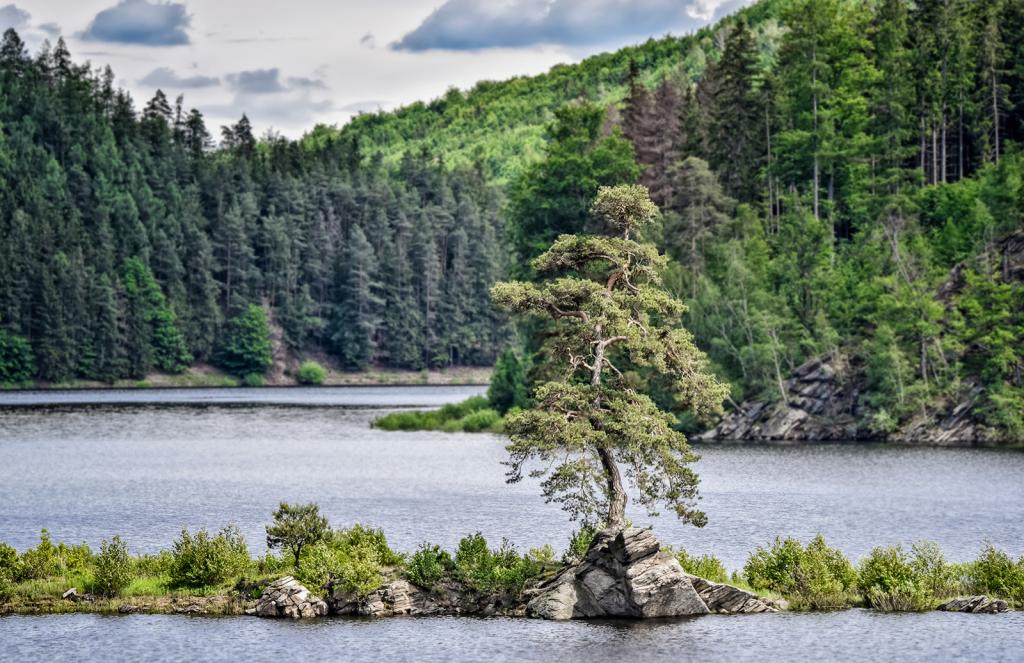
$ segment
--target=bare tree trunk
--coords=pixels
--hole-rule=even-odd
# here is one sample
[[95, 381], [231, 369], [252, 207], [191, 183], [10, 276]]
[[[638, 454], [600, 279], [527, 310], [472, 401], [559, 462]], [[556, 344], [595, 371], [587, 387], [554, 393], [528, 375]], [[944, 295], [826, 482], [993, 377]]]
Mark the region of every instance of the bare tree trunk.
[[993, 67], [991, 78], [993, 122], [994, 134], [995, 162], [998, 166], [1000, 158], [1000, 131], [999, 120], [998, 97], [998, 91], [996, 75]]
[[820, 219], [819, 204], [820, 168], [818, 138], [818, 103], [817, 80], [816, 57], [816, 50], [813, 55], [812, 84], [814, 89], [813, 96], [813, 118], [814, 140], [813, 179], [813, 212], [816, 219]]
[[[609, 504], [606, 520], [606, 526], [613, 530], [622, 530], [625, 525], [625, 515], [626, 495], [619, 469], [610, 448], [602, 446], [597, 449], [606, 477]], [[596, 345], [591, 381], [592, 386], [600, 386], [605, 358], [605, 346], [602, 326], [598, 325], [595, 330], [598, 341]], [[600, 396], [594, 406], [600, 407]]]

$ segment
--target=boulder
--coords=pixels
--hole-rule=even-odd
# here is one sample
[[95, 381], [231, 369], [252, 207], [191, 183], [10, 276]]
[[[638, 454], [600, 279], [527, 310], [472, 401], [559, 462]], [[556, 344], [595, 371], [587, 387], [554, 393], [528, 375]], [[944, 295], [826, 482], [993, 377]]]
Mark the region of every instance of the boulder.
[[660, 544], [649, 529], [627, 528], [618, 531], [606, 530], [597, 534], [582, 562], [565, 570], [544, 586], [527, 605], [527, 615], [557, 620], [579, 618], [620, 617], [644, 618], [667, 617], [706, 614], [709, 610], [674, 556], [661, 550]]
[[695, 590], [710, 612], [722, 614], [740, 614], [774, 612], [778, 612], [778, 608], [754, 594], [727, 584], [717, 583], [695, 576], [688, 576]]
[[292, 576], [285, 576], [273, 582], [265, 588], [257, 602], [255, 614], [260, 617], [271, 618], [308, 618], [327, 615], [327, 604], [312, 594]]
[[982, 613], [1001, 613], [1009, 610], [1008, 602], [998, 599], [992, 599], [983, 595], [978, 595], [974, 596], [954, 598], [944, 603], [937, 610], [951, 612]]

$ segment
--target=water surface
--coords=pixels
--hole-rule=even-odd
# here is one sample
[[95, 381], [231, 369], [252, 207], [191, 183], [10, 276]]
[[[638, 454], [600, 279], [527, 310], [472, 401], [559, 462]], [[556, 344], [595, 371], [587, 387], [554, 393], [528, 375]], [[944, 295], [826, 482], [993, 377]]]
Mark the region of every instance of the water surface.
[[[503, 438], [488, 434], [396, 433], [371, 429], [370, 420], [399, 405], [433, 406], [481, 391], [475, 387], [350, 387], [317, 389], [173, 390], [174, 407], [155, 404], [115, 405], [126, 398], [155, 398], [168, 391], [70, 392], [93, 406], [70, 405], [54, 392], [0, 395], [0, 404], [14, 397], [35, 406], [0, 408], [0, 538], [21, 549], [34, 545], [43, 526], [59, 539], [97, 545], [101, 539], [120, 533], [137, 553], [168, 548], [182, 527], [216, 529], [231, 521], [240, 525], [255, 554], [263, 551], [263, 529], [278, 501], [317, 501], [335, 525], [359, 522], [384, 528], [395, 547], [409, 552], [425, 539], [452, 548], [462, 535], [479, 531], [495, 544], [504, 536], [523, 549], [549, 543], [561, 551], [573, 527], [555, 506], [545, 504], [533, 482], [505, 485]], [[635, 524], [654, 524], [661, 540], [699, 553], [714, 552], [732, 569], [740, 568], [751, 550], [777, 536], [791, 535], [806, 539], [819, 532], [856, 560], [875, 546], [929, 539], [939, 542], [952, 560], [972, 559], [987, 539], [1017, 555], [1024, 553], [1024, 453], [991, 450], [830, 445], [794, 447], [704, 446], [698, 465], [709, 526], [697, 530], [668, 517], [653, 519], [635, 508], [630, 515]], [[56, 395], [60, 405], [40, 405]], [[277, 399], [272, 407], [252, 399]]]

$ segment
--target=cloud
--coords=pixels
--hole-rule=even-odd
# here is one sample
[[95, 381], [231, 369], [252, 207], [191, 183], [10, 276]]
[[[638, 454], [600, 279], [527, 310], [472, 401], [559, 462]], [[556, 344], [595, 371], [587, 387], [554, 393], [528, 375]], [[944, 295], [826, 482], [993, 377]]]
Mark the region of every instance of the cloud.
[[288, 85], [293, 88], [320, 89], [326, 89], [325, 83], [319, 79], [304, 77], [288, 77]]
[[60, 25], [54, 22], [48, 22], [38, 26], [38, 29], [47, 34], [51, 37], [56, 37], [63, 31]]
[[339, 110], [352, 113], [371, 113], [386, 109], [393, 104], [385, 100], [363, 100], [341, 106]]
[[191, 43], [187, 31], [191, 21], [184, 4], [144, 0], [121, 0], [117, 5], [99, 12], [80, 37], [86, 40], [150, 46], [166, 46], [185, 45]]
[[0, 8], [0, 30], [4, 30], [12, 28], [18, 31], [22, 31], [28, 26], [31, 16], [28, 12], [20, 8], [13, 4], [9, 4]]
[[447, 0], [410, 33], [391, 46], [395, 50], [420, 51], [437, 49], [448, 50], [473, 50], [504, 47], [520, 47], [543, 44], [574, 46], [594, 45], [640, 39], [669, 32], [685, 32], [706, 24], [726, 0], [505, 0], [499, 3], [488, 0]]
[[360, 44], [366, 47], [371, 49], [375, 48], [376, 44], [376, 40], [375, 36], [371, 33], [367, 31], [360, 39]]
[[181, 77], [168, 67], [160, 67], [155, 69], [138, 81], [139, 84], [157, 88], [172, 89], [196, 89], [217, 86], [220, 82], [220, 78], [200, 75]]
[[232, 88], [242, 94], [270, 94], [286, 91], [280, 80], [280, 70], [276, 68], [241, 71], [237, 73], [228, 75], [227, 79]]

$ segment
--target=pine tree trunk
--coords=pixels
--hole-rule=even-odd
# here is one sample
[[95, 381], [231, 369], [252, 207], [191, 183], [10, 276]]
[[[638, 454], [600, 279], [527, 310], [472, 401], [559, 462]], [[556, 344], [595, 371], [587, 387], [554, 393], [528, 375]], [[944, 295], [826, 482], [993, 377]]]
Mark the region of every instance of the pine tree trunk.
[[[616, 531], [625, 528], [625, 513], [626, 495], [619, 469], [612, 453], [608, 447], [598, 447], [597, 451], [606, 475], [607, 488], [609, 504], [606, 519], [606, 527]], [[602, 327], [598, 325], [595, 330], [598, 340], [596, 347], [591, 379], [592, 386], [598, 387], [601, 383], [605, 352], [605, 346]], [[594, 406], [599, 408], [601, 404], [599, 396]]]

